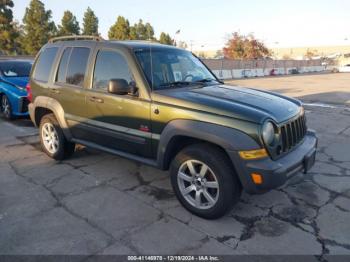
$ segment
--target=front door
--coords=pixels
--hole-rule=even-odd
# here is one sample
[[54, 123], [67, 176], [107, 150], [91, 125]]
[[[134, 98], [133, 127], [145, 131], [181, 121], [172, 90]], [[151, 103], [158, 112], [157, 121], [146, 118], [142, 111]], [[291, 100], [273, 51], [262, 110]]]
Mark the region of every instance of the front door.
[[118, 95], [107, 93], [107, 87], [110, 79], [121, 79], [125, 80], [130, 84], [134, 84], [134, 78], [126, 59], [123, 54], [116, 50], [106, 49], [102, 49], [97, 52], [95, 66], [93, 72], [92, 88], [86, 91], [86, 102], [88, 110], [88, 123], [92, 133], [89, 138], [90, 141], [109, 148], [123, 151], [145, 157], [151, 157], [151, 139], [150, 108], [150, 102], [139, 98], [138, 94]]

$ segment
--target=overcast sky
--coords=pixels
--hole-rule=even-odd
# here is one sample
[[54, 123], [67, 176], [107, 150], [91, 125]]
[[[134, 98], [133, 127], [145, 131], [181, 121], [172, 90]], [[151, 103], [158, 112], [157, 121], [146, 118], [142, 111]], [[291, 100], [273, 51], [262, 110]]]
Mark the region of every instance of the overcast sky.
[[[81, 24], [83, 15], [88, 5], [94, 10], [100, 21], [100, 31], [103, 37], [107, 37], [109, 28], [115, 21], [118, 15], [126, 16], [133, 25], [140, 18], [152, 24], [158, 37], [161, 31], [169, 32], [173, 37], [179, 28], [182, 32], [176, 36], [177, 40], [185, 41], [189, 44], [193, 42], [194, 49], [211, 50], [221, 48], [229, 33], [236, 31], [246, 34], [253, 32], [257, 38], [262, 39], [270, 48], [283, 47], [311, 46], [328, 45], [350, 45], [350, 1], [346, 0], [242, 0], [128, 0], [121, 1], [104, 0], [42, 0], [47, 8], [52, 10], [54, 22], [60, 23], [64, 10], [70, 10], [75, 14]], [[17, 20], [22, 21], [25, 10], [31, 0], [14, 0], [15, 5], [14, 14]]]

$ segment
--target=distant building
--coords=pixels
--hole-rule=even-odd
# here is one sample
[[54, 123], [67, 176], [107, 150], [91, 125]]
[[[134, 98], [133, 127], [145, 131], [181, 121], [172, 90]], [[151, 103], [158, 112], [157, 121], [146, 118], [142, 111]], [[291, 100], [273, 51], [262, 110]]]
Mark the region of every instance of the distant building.
[[[345, 46], [327, 46], [301, 47], [279, 48], [270, 48], [273, 52], [275, 57], [279, 59], [288, 58], [297, 60], [301, 60], [305, 59], [305, 54], [309, 51], [313, 53], [315, 58], [326, 57], [330, 58], [334, 57], [338, 57], [346, 54], [350, 54], [350, 45]], [[194, 50], [193, 52], [198, 56], [205, 58], [216, 58], [219, 50]]]

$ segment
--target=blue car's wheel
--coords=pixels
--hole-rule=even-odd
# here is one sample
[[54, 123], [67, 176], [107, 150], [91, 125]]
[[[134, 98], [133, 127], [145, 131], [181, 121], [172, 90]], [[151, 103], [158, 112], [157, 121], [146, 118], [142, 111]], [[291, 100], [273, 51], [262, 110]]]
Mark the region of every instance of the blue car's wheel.
[[6, 95], [2, 95], [1, 100], [1, 111], [3, 115], [5, 118], [10, 120], [14, 118], [13, 117], [11, 105], [9, 100]]

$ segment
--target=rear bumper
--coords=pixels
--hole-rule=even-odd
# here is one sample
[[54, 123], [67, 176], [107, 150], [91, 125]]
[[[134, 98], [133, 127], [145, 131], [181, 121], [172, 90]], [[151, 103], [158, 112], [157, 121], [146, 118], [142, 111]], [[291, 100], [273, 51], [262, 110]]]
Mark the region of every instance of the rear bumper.
[[[251, 193], [263, 193], [267, 191], [281, 186], [289, 179], [300, 171], [307, 172], [314, 164], [315, 157], [318, 140], [314, 131], [308, 130], [308, 131], [302, 143], [286, 155], [283, 157], [275, 161], [270, 158], [266, 158], [258, 160], [254, 160], [246, 161], [241, 159], [236, 151], [232, 151], [228, 152], [232, 161], [233, 161], [237, 173], [246, 192]], [[251, 177], [251, 173], [259, 173], [263, 178], [263, 183], [259, 185], [254, 184]]]
[[31, 102], [28, 106], [28, 110], [30, 118], [34, 125], [37, 126], [36, 124], [34, 110], [35, 110], [33, 102], [32, 104]]
[[13, 115], [22, 116], [27, 116], [29, 115], [28, 110], [28, 106], [29, 102], [26, 96], [24, 97], [19, 97], [17, 105], [17, 109], [16, 112], [12, 112], [15, 114]]

